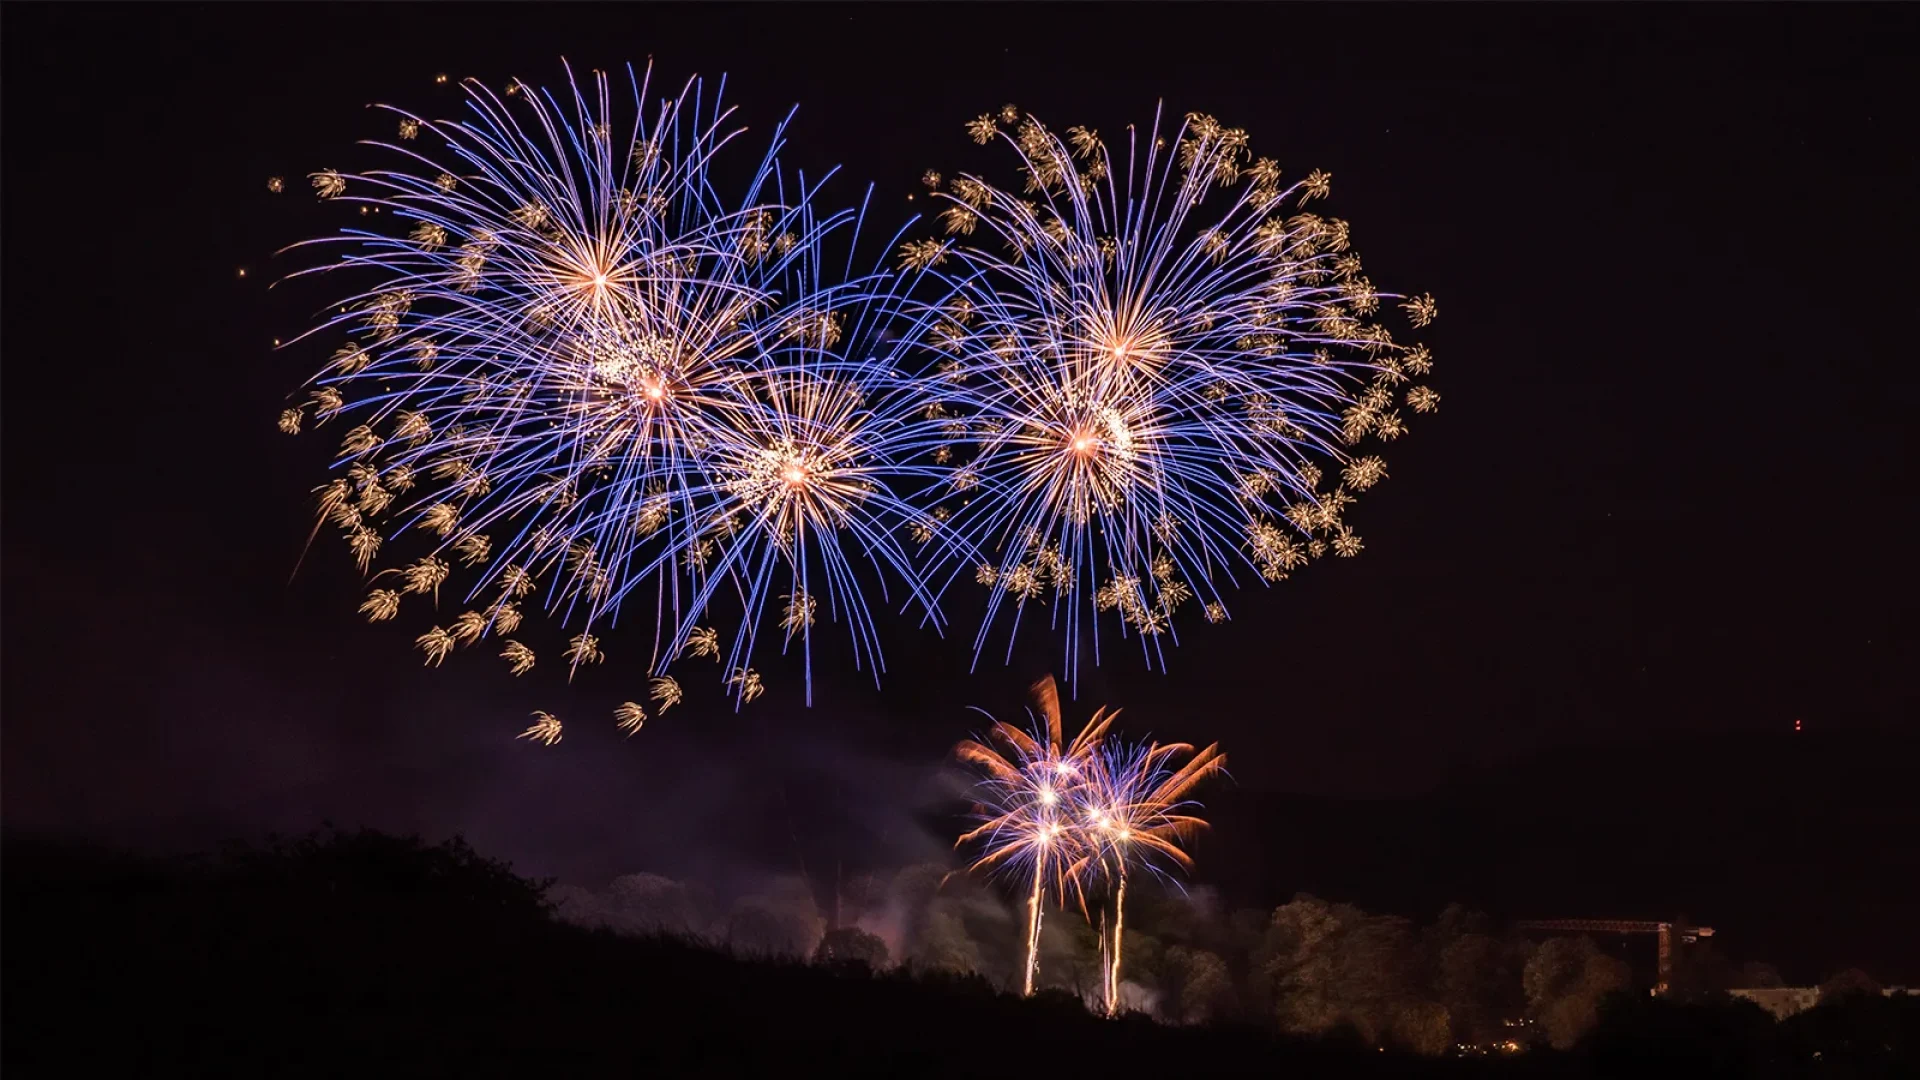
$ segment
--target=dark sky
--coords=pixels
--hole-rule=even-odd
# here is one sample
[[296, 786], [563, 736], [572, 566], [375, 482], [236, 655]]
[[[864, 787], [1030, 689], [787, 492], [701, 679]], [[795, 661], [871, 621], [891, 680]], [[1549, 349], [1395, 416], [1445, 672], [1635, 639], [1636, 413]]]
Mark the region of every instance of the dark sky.
[[[490, 655], [422, 671], [407, 626], [368, 627], [353, 613], [360, 589], [342, 551], [323, 543], [289, 586], [330, 441], [285, 439], [273, 418], [321, 356], [273, 354], [268, 343], [301, 330], [309, 309], [266, 283], [297, 266], [272, 251], [337, 223], [304, 189], [309, 170], [354, 163], [353, 139], [390, 135], [376, 100], [445, 115], [459, 98], [433, 75], [555, 82], [563, 55], [579, 69], [655, 58], [666, 81], [724, 73], [747, 122], [762, 133], [797, 101], [793, 159], [877, 184], [874, 221], [891, 231], [921, 170], [967, 160], [964, 120], [1009, 100], [1060, 126], [1148, 121], [1157, 100], [1243, 127], [1293, 175], [1324, 168], [1376, 283], [1441, 300], [1431, 337], [1444, 407], [1391, 449], [1392, 478], [1353, 513], [1367, 549], [1241, 601], [1230, 626], [1191, 626], [1164, 676], [1126, 658], [1084, 679], [1080, 705], [1123, 704], [1135, 731], [1224, 742], [1243, 790], [1400, 797], [1537, 750], [1695, 738], [1909, 726], [1916, 712], [1914, 505], [1916, 115], [1909, 84], [1920, 19], [1912, 6], [927, 6], [882, 7], [6, 6], [4, 12], [4, 803], [8, 824], [168, 842], [333, 819], [467, 834], [536, 871], [597, 872], [725, 849], [745, 809], [801, 800], [872, 818], [881, 857], [919, 857], [940, 845], [887, 815], [925, 796], [924, 770], [975, 723], [964, 705], [1008, 711], [1047, 662], [1044, 648], [966, 674], [967, 634], [944, 643], [899, 624], [886, 688], [822, 672], [813, 710], [800, 708], [795, 673], [769, 661], [770, 694], [736, 717], [711, 686], [628, 742], [602, 717], [641, 686], [619, 645], [575, 686], [509, 679]], [[534, 707], [573, 721], [552, 751], [512, 740]]]

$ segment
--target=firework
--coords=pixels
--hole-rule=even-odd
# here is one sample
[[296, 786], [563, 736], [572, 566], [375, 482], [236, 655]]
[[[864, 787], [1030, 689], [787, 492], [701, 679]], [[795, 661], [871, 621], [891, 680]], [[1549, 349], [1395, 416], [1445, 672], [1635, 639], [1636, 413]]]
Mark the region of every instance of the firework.
[[550, 747], [561, 741], [563, 734], [562, 722], [555, 716], [544, 711], [535, 711], [531, 715], [534, 722], [517, 738], [531, 739]]
[[1105, 981], [1106, 1010], [1110, 1016], [1118, 1011], [1126, 888], [1132, 872], [1140, 869], [1159, 876], [1191, 868], [1191, 860], [1180, 845], [1206, 825], [1188, 794], [1199, 781], [1224, 770], [1226, 758], [1214, 744], [1195, 754], [1190, 744], [1123, 744], [1109, 742], [1093, 756], [1077, 805], [1079, 831], [1090, 854], [1086, 869], [1106, 879], [1113, 891], [1113, 917]]
[[650, 681], [650, 698], [658, 704], [662, 713], [683, 699], [683, 692], [677, 680], [671, 677], [660, 677]]
[[1032, 995], [1037, 972], [1043, 892], [1050, 882], [1062, 904], [1069, 890], [1077, 891], [1089, 864], [1089, 852], [1074, 814], [1096, 759], [1096, 752], [1116, 714], [1100, 709], [1070, 744], [1064, 744], [1056, 684], [1050, 675], [1035, 684], [1031, 692], [1038, 715], [1030, 714], [1031, 731], [996, 720], [985, 739], [961, 742], [955, 752], [959, 759], [983, 770], [979, 825], [959, 838], [958, 845], [979, 841], [985, 851], [970, 867], [1030, 883], [1023, 993]]
[[746, 702], [751, 702], [760, 696], [764, 689], [760, 674], [749, 668], [737, 668], [727, 677], [727, 684], [734, 688], [739, 700]]
[[[762, 627], [757, 616], [744, 619], [721, 658], [719, 642], [709, 629], [691, 625], [723, 582], [736, 591], [743, 609], [756, 614], [777, 598], [782, 648], [796, 648], [805, 656], [811, 702], [811, 637], [822, 612], [849, 625], [856, 667], [872, 670], [877, 681], [883, 661], [862, 565], [876, 565], [883, 601], [887, 577], [898, 579], [936, 626], [939, 614], [901, 540], [919, 510], [893, 492], [903, 477], [923, 481], [937, 474], [937, 466], [913, 461], [932, 434], [915, 421], [916, 388], [894, 376], [895, 357], [865, 350], [878, 344], [880, 303], [864, 309], [873, 319], [848, 327], [823, 304], [793, 318], [782, 340], [742, 386], [748, 404], [736, 413], [727, 437], [708, 452], [706, 497], [712, 555], [697, 547], [708, 566], [672, 651], [712, 656], [733, 670], [749, 664]], [[861, 352], [838, 355], [831, 350], [844, 333], [862, 342]], [[842, 545], [854, 540], [857, 557]], [[877, 277], [861, 282], [877, 288]]]
[[[480, 620], [422, 636], [419, 646], [436, 666], [454, 648], [515, 631], [525, 606], [561, 624], [569, 670], [604, 659], [598, 638], [628, 609], [644, 610], [656, 630], [647, 666], [656, 677], [685, 655], [717, 658], [739, 703], [759, 695], [762, 683], [749, 669], [768, 600], [784, 596], [781, 640], [809, 658], [816, 613], [849, 627], [858, 663], [880, 675], [879, 639], [869, 613], [871, 566], [903, 578], [930, 616], [934, 609], [899, 541], [912, 508], [891, 493], [895, 463], [914, 456], [927, 432], [904, 421], [915, 400], [877, 345], [890, 277], [829, 272], [827, 244], [858, 239], [859, 212], [816, 213], [818, 187], [777, 169], [783, 124], [737, 199], [723, 200], [709, 170], [736, 139], [731, 113], [695, 79], [649, 112], [647, 77], [631, 73], [633, 108], [617, 108], [605, 73], [555, 94], [516, 83], [505, 99], [469, 81], [466, 119], [438, 121], [395, 110], [404, 144], [374, 143], [394, 164], [358, 175], [328, 169], [310, 177], [320, 197], [380, 210], [395, 224], [392, 235], [358, 227], [318, 242], [340, 247], [340, 259], [314, 270], [357, 277], [357, 285], [307, 337], [348, 337], [311, 386], [311, 400], [280, 415], [283, 432], [355, 414], [335, 466], [352, 474], [321, 508], [345, 530], [363, 569], [388, 551], [407, 551], [415, 561], [371, 576], [397, 575], [402, 589], [378, 589], [362, 608], [372, 620], [394, 619], [401, 595], [438, 599], [446, 582]], [[724, 656], [709, 618], [717, 596], [741, 619]], [[533, 667], [533, 650], [509, 641], [503, 654], [517, 675]], [[841, 549], [842, 536], [856, 541], [858, 560]]]
[[[1215, 622], [1227, 618], [1226, 594], [1245, 574], [1276, 582], [1324, 551], [1355, 555], [1361, 542], [1339, 518], [1354, 494], [1386, 478], [1385, 463], [1359, 446], [1367, 438], [1392, 439], [1404, 429], [1398, 405], [1429, 412], [1439, 395], [1409, 382], [1431, 370], [1426, 348], [1399, 344], [1377, 320], [1388, 297], [1363, 277], [1347, 223], [1301, 210], [1330, 193], [1331, 177], [1316, 170], [1288, 186], [1273, 160], [1252, 158], [1246, 133], [1195, 114], [1178, 126], [1172, 142], [1128, 128], [1116, 154], [1095, 131], [1069, 127], [1064, 138], [1010, 106], [966, 125], [976, 143], [1002, 139], [1017, 151], [1027, 188], [1014, 194], [971, 174], [952, 175], [940, 193], [948, 239], [914, 241], [898, 250], [902, 263], [940, 281], [943, 295], [917, 308], [912, 336], [934, 360], [922, 378], [928, 418], [950, 434], [940, 453], [953, 466], [921, 498], [949, 514], [933, 527], [948, 538], [931, 573], [940, 592], [967, 573], [987, 587], [987, 608], [974, 643], [976, 662], [996, 625], [1006, 624], [1009, 654], [1022, 619], [1036, 609], [1066, 639], [1069, 682], [1074, 681], [1083, 639], [1098, 664], [1102, 621], [1137, 642], [1150, 666], [1165, 666], [1164, 642], [1177, 641], [1176, 617], [1190, 601]], [[1438, 309], [1429, 296], [1402, 305], [1414, 327], [1426, 326]]]

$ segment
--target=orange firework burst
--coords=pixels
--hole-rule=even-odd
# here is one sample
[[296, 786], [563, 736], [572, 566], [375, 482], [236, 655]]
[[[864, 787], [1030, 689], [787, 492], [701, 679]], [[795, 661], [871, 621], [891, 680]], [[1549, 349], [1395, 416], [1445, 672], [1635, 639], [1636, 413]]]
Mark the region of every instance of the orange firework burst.
[[1064, 744], [1057, 688], [1051, 675], [1036, 682], [1031, 691], [1037, 715], [1031, 715], [1032, 731], [996, 720], [985, 740], [967, 740], [955, 747], [958, 758], [984, 770], [979, 826], [960, 837], [958, 845], [981, 841], [985, 851], [970, 868], [1029, 880], [1027, 942], [1023, 992], [1031, 996], [1036, 978], [1043, 892], [1050, 880], [1061, 904], [1071, 890], [1085, 903], [1079, 886], [1087, 878], [1095, 850], [1087, 845], [1085, 830], [1076, 825], [1076, 814], [1099, 756], [1098, 751], [1116, 714], [1100, 708], [1070, 744]]
[[[1079, 806], [1078, 830], [1088, 873], [1107, 878], [1113, 885], [1114, 917], [1105, 975], [1106, 1010], [1110, 1017], [1118, 1011], [1125, 895], [1130, 870], [1138, 867], [1163, 876], [1170, 868], [1191, 869], [1192, 859], [1180, 846], [1207, 825], [1188, 795], [1201, 780], [1225, 770], [1226, 758], [1215, 743], [1196, 753], [1190, 743], [1103, 746], [1091, 759]], [[1185, 764], [1175, 767], [1175, 760], [1190, 755]]]

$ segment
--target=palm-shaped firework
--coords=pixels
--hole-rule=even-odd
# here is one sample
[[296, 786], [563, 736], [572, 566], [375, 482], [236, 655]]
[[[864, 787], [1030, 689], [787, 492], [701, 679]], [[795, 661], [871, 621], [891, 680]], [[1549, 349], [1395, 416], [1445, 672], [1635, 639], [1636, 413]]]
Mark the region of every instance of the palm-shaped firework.
[[[675, 660], [713, 633], [697, 625], [723, 591], [743, 610], [720, 670], [748, 673], [764, 607], [779, 596], [783, 637], [807, 651], [817, 610], [850, 624], [857, 663], [881, 667], [867, 596], [840, 541], [855, 538], [862, 560], [905, 571], [899, 538], [911, 513], [890, 491], [887, 465], [906, 454], [891, 443], [920, 436], [901, 416], [912, 404], [872, 353], [880, 278], [829, 272], [825, 245], [858, 235], [857, 213], [815, 214], [815, 188], [780, 174], [781, 127], [735, 197], [723, 197], [710, 169], [737, 135], [728, 110], [696, 80], [649, 111], [647, 77], [633, 78], [633, 110], [616, 109], [608, 76], [558, 96], [516, 82], [505, 99], [469, 82], [466, 119], [441, 121], [400, 113], [396, 166], [359, 175], [316, 174], [316, 192], [382, 212], [400, 235], [355, 228], [325, 241], [345, 246], [340, 260], [321, 269], [359, 275], [363, 284], [314, 331], [349, 335], [304, 402], [281, 415], [283, 431], [354, 414], [335, 465], [346, 474], [322, 490], [322, 513], [341, 528], [363, 570], [371, 570], [386, 541], [413, 542], [414, 560], [373, 574], [379, 586], [362, 609], [375, 621], [394, 617], [407, 594], [438, 596], [456, 561], [474, 574], [455, 588], [471, 609], [420, 639], [431, 664], [489, 634], [512, 635], [526, 606], [546, 611], [573, 634], [569, 668], [600, 659], [593, 633], [637, 607], [657, 625], [651, 666], [657, 675]], [[531, 648], [509, 640], [505, 654], [516, 675], [534, 666]], [[759, 687], [758, 674], [734, 680], [737, 697]]]
[[1110, 741], [1093, 754], [1085, 783], [1077, 791], [1078, 830], [1086, 855], [1085, 872], [1106, 882], [1113, 892], [1112, 934], [1106, 950], [1105, 993], [1108, 1015], [1118, 1010], [1126, 891], [1130, 876], [1138, 870], [1164, 876], [1175, 870], [1191, 869], [1191, 859], [1180, 846], [1206, 825], [1187, 794], [1202, 780], [1224, 770], [1226, 758], [1215, 743], [1196, 753], [1189, 744], [1128, 744]]
[[1031, 688], [1037, 715], [1030, 714], [1031, 731], [996, 720], [984, 740], [965, 740], [954, 751], [961, 760], [984, 770], [978, 812], [982, 823], [959, 838], [958, 845], [978, 842], [984, 851], [970, 868], [1030, 883], [1023, 993], [1032, 995], [1036, 978], [1044, 891], [1050, 883], [1061, 904], [1070, 891], [1078, 896], [1096, 851], [1075, 819], [1105, 735], [1117, 713], [1098, 710], [1071, 743], [1064, 743], [1057, 688], [1049, 675]]
[[964, 741], [955, 749], [959, 759], [983, 769], [977, 827], [961, 836], [957, 846], [978, 842], [983, 850], [971, 867], [1016, 880], [1029, 889], [1024, 993], [1031, 995], [1036, 980], [1043, 899], [1049, 885], [1062, 905], [1071, 894], [1086, 911], [1086, 896], [1101, 884], [1111, 888], [1115, 907], [1111, 940], [1104, 942], [1104, 1001], [1109, 1014], [1117, 1012], [1126, 887], [1134, 871], [1163, 875], [1192, 866], [1181, 844], [1205, 824], [1188, 794], [1199, 781], [1224, 770], [1226, 759], [1215, 744], [1196, 753], [1189, 744], [1124, 744], [1108, 733], [1119, 711], [1100, 708], [1070, 744], [1064, 742], [1056, 683], [1050, 675], [1034, 684], [1031, 730], [996, 721], [985, 740]]
[[[1064, 138], [1010, 107], [968, 125], [981, 144], [1002, 137], [1018, 151], [1027, 189], [1018, 194], [963, 174], [940, 193], [949, 240], [920, 240], [901, 248], [902, 261], [943, 281], [944, 295], [920, 308], [914, 335], [938, 359], [926, 373], [928, 418], [950, 434], [935, 454], [950, 473], [923, 496], [937, 508], [939, 581], [968, 573], [988, 588], [987, 612], [974, 643], [977, 658], [995, 624], [1010, 619], [1008, 649], [1031, 605], [1066, 635], [1069, 683], [1073, 683], [1083, 638], [1097, 663], [1103, 613], [1156, 664], [1181, 607], [1197, 601], [1210, 622], [1226, 618], [1226, 592], [1245, 571], [1275, 582], [1323, 552], [1357, 555], [1361, 541], [1340, 518], [1353, 496], [1386, 477], [1384, 462], [1357, 445], [1368, 436], [1390, 441], [1404, 430], [1399, 404], [1424, 413], [1439, 399], [1430, 389], [1406, 385], [1431, 367], [1425, 347], [1400, 344], [1375, 320], [1386, 296], [1362, 276], [1346, 222], [1300, 211], [1330, 191], [1330, 177], [1317, 171], [1286, 185], [1275, 161], [1251, 158], [1246, 133], [1194, 114], [1167, 140], [1129, 128], [1117, 156], [1095, 132], [1071, 127]], [[1403, 305], [1418, 328], [1436, 313], [1430, 296]]]

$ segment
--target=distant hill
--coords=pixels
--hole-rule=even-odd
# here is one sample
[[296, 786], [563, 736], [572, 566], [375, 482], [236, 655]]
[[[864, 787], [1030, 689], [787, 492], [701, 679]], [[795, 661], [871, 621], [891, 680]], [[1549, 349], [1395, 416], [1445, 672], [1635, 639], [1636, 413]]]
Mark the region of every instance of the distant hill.
[[1255, 1027], [1163, 1026], [1136, 1012], [1113, 1022], [1093, 1017], [1076, 996], [1052, 989], [1025, 1001], [974, 975], [748, 958], [679, 940], [621, 936], [554, 922], [541, 899], [543, 887], [456, 840], [437, 845], [367, 830], [310, 835], [208, 857], [154, 859], [6, 835], [0, 897], [8, 937], [0, 982], [0, 1059], [9, 1077], [120, 1075], [652, 1075], [982, 1076], [1005, 1071], [1109, 1077], [1238, 1074], [1362, 1077], [1860, 1076], [1911, 1075], [1917, 998], [1841, 997], [1778, 1025], [1751, 1003], [1676, 1004], [1627, 993], [1603, 1000], [1597, 1030], [1573, 1051], [1453, 1059], [1415, 1057], [1337, 1029], [1322, 1039], [1289, 1038]]
[[[0, 1052], [8, 1076], [324, 1076], [769, 1075], [973, 1077], [998, 1073], [1017, 1055], [1018, 1071], [1116, 1076], [1222, 1073], [1251, 1060], [1301, 1075], [1373, 1077], [1461, 1076], [1454, 1063], [1381, 1052], [1348, 1040], [1294, 1041], [1252, 1028], [1165, 1027], [1138, 1013], [1112, 1022], [1091, 1015], [1078, 998], [1055, 991], [1027, 1000], [997, 991], [981, 977], [749, 958], [675, 939], [626, 937], [555, 922], [541, 907], [540, 887], [455, 841], [431, 848], [414, 839], [364, 832], [211, 858], [153, 859], [7, 836], [0, 889], [7, 931]], [[1511, 1075], [1498, 1061], [1468, 1074]]]

